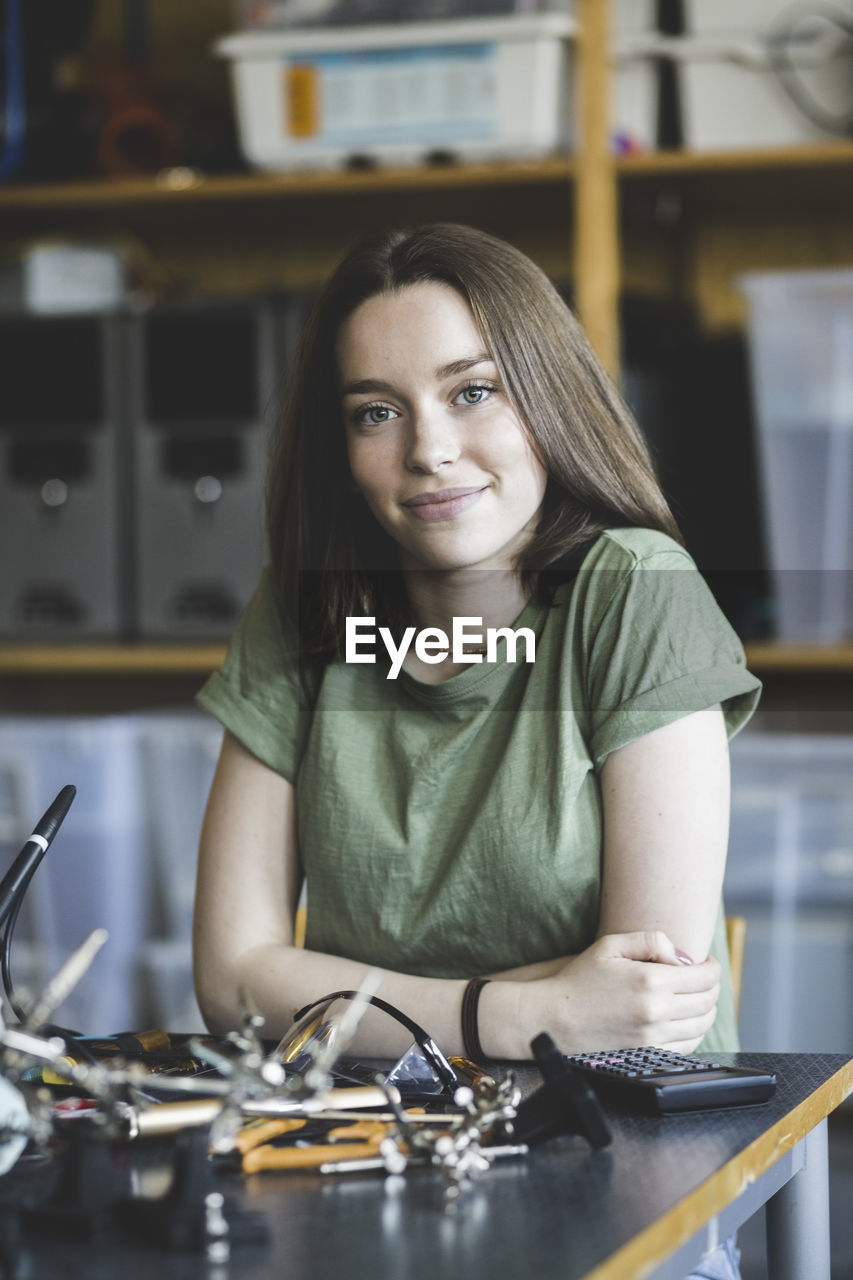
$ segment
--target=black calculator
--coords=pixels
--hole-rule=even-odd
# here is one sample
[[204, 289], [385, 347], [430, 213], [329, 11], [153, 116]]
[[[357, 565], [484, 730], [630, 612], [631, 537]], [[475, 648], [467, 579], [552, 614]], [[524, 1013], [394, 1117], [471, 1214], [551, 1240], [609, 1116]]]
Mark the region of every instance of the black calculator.
[[604, 1100], [610, 1100], [632, 1110], [662, 1114], [694, 1110], [756, 1104], [767, 1101], [775, 1093], [776, 1074], [752, 1068], [734, 1067], [663, 1049], [645, 1047], [567, 1055], [569, 1065], [584, 1075]]

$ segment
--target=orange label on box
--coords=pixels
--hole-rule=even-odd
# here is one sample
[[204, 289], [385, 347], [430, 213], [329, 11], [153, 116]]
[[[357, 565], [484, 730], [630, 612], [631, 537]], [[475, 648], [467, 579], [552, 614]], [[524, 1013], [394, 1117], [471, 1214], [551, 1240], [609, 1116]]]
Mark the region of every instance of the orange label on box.
[[284, 96], [285, 102], [285, 130], [288, 135], [294, 137], [313, 137], [319, 132], [320, 121], [318, 73], [316, 68], [308, 64], [294, 64], [287, 67], [285, 74]]

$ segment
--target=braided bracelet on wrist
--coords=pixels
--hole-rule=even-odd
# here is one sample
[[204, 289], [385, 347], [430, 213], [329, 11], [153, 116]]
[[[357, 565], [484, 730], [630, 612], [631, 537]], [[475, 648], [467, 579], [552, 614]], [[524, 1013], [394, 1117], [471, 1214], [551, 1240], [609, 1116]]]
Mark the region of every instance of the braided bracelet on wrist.
[[475, 1063], [482, 1063], [486, 1059], [480, 1042], [478, 1024], [478, 1006], [482, 990], [489, 980], [485, 978], [473, 978], [467, 984], [463, 994], [461, 1008], [461, 1027], [463, 1044], [466, 1057]]

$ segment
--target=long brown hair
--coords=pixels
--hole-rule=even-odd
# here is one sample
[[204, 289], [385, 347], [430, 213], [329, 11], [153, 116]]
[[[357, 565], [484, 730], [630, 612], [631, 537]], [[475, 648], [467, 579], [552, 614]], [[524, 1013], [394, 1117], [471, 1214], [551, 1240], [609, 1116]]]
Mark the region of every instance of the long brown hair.
[[519, 558], [518, 569], [533, 590], [555, 567], [572, 563], [605, 528], [634, 525], [660, 530], [681, 541], [680, 533], [658, 484], [645, 442], [628, 408], [605, 373], [575, 317], [545, 274], [518, 249], [477, 229], [457, 224], [439, 223], [389, 232], [356, 245], [338, 266], [314, 304], [302, 334], [283, 417], [271, 451], [266, 506], [272, 573], [282, 600], [297, 613], [303, 650], [328, 655], [341, 650], [345, 617], [371, 615], [399, 625], [405, 605], [394, 542], [380, 527], [349, 479], [335, 346], [342, 325], [361, 303], [375, 295], [430, 281], [450, 285], [466, 300], [515, 411], [528, 430], [549, 478], [538, 528]]

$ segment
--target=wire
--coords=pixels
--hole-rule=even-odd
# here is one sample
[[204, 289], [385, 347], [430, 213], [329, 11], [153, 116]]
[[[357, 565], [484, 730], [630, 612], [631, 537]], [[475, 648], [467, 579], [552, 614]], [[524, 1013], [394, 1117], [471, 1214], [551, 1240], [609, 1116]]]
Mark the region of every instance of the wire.
[[[26, 1025], [28, 1016], [16, 998], [11, 973], [11, 947], [14, 928], [29, 885], [37, 867], [33, 867], [26, 880], [22, 882], [15, 902], [6, 922], [0, 942], [0, 973], [6, 998], [13, 1012], [22, 1025]], [[83, 1059], [92, 1064], [96, 1064], [97, 1060], [85, 1043], [79, 1032], [53, 1024], [48, 1024], [33, 1029], [44, 1035], [57, 1036], [63, 1040], [70, 1056]]]
[[768, 32], [768, 51], [771, 68], [783, 90], [802, 114], [820, 129], [833, 134], [845, 136], [853, 135], [853, 107], [848, 111], [835, 112], [829, 109], [807, 88], [802, 72], [802, 59], [798, 62], [796, 51], [810, 30], [812, 38], [822, 23], [835, 28], [852, 44], [849, 52], [850, 70], [848, 80], [853, 97], [853, 19], [834, 3], [824, 3], [811, 5], [794, 5], [783, 11]]
[[14, 905], [6, 924], [2, 939], [2, 954], [0, 954], [0, 967], [5, 995], [12, 1010], [22, 1025], [26, 1020], [26, 1016], [15, 997], [13, 984], [11, 976], [11, 949], [12, 935], [23, 900], [25, 893], [21, 892]]

